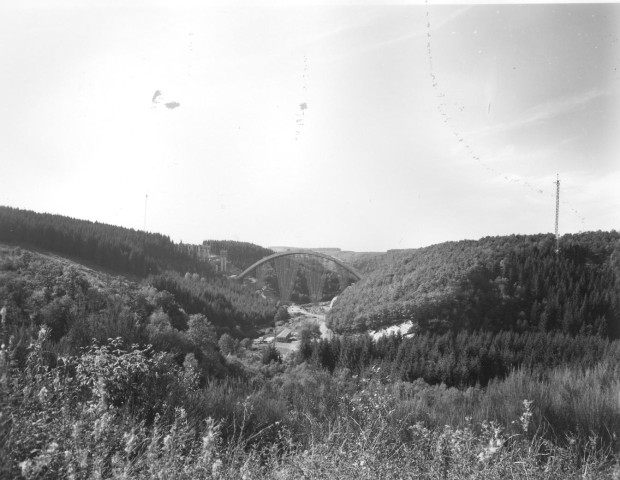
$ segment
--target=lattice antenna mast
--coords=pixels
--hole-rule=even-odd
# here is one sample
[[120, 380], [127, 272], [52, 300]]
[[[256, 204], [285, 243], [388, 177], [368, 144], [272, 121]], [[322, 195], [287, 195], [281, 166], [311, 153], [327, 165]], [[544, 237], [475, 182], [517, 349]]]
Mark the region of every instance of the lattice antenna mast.
[[557, 174], [557, 179], [555, 183], [556, 185], [556, 202], [555, 223], [555, 227], [556, 249], [556, 253], [560, 252], [559, 251], [559, 209], [560, 201], [559, 203], [560, 193], [560, 187], [559, 174]]

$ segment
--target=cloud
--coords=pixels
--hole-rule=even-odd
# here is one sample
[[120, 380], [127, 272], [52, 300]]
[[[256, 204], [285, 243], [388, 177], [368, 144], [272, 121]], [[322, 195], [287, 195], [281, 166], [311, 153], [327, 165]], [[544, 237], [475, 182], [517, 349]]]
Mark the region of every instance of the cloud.
[[[451, 11], [446, 17], [435, 19], [436, 15], [426, 8], [417, 12], [423, 12], [417, 20], [417, 28], [412, 20], [411, 27], [406, 33], [397, 34], [378, 41], [372, 41], [368, 38], [364, 45], [351, 49], [345, 54], [333, 55], [333, 60], [354, 54], [361, 54], [404, 42], [418, 38], [426, 37], [428, 33], [432, 33], [450, 23], [459, 17], [472, 10], [476, 6], [465, 6]], [[366, 29], [375, 25], [377, 21], [376, 13], [373, 11], [358, 18], [350, 20], [345, 24], [341, 25], [336, 28], [320, 32], [310, 37], [299, 46], [293, 45], [289, 48], [292, 50], [301, 47], [305, 48], [322, 42], [329, 43], [342, 36]], [[421, 4], [419, 8], [425, 8]], [[427, 26], [430, 21], [430, 28]], [[388, 36], [392, 32], [387, 32]]]
[[452, 12], [445, 18], [437, 22], [431, 22], [431, 30], [435, 30], [439, 29], [448, 24], [457, 18], [467, 13], [473, 9], [476, 5], [470, 5], [457, 9]]
[[428, 11], [429, 15], [425, 17], [424, 21], [425, 23], [423, 28], [413, 29], [410, 32], [373, 44], [370, 48], [374, 49], [399, 43], [413, 39], [423, 37], [430, 33], [432, 35], [435, 31], [440, 29], [453, 21], [457, 18], [472, 10], [476, 6], [466, 6], [453, 11], [445, 18], [435, 21], [433, 19], [433, 14]]
[[526, 111], [523, 119], [519, 123], [526, 124], [530, 124], [542, 121], [566, 114], [584, 107], [592, 101], [608, 94], [609, 93], [595, 90], [591, 90], [580, 94], [553, 100], [537, 106]]
[[469, 137], [482, 137], [506, 132], [524, 128], [562, 116], [582, 109], [586, 107], [593, 101], [605, 96], [610, 95], [610, 92], [594, 89], [574, 95], [555, 99], [535, 106], [525, 111], [517, 118], [510, 122], [501, 123], [466, 133]]

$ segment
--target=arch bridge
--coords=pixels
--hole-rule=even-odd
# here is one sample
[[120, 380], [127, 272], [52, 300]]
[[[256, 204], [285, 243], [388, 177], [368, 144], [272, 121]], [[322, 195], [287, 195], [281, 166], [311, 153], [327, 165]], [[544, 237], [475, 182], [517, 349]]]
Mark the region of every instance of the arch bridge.
[[[309, 291], [312, 301], [319, 301], [322, 297], [324, 284], [329, 270], [325, 267], [324, 262], [332, 263], [347, 273], [339, 278], [343, 283], [349, 280], [342, 277], [351, 276], [357, 281], [362, 278], [360, 273], [352, 267], [333, 257], [323, 253], [307, 250], [287, 250], [266, 257], [256, 262], [236, 277], [240, 281], [247, 277], [250, 273], [269, 263], [273, 265], [276, 273], [281, 300], [286, 301], [290, 299], [298, 269], [303, 264]], [[305, 261], [299, 261], [295, 257], [302, 257]]]

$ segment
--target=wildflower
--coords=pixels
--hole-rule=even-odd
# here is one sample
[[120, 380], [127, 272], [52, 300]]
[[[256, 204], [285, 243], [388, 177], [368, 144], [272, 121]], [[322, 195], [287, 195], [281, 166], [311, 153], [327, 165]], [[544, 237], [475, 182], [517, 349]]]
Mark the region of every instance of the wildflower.
[[214, 432], [210, 430], [202, 439], [203, 446], [203, 450], [205, 453], [210, 452], [212, 447], [214, 443], [215, 437]]
[[477, 457], [479, 462], [483, 462], [487, 460], [488, 459], [488, 455], [487, 452], [483, 451], [479, 453]]
[[252, 476], [251, 474], [250, 467], [247, 460], [246, 461], [242, 467], [240, 472], [241, 474], [241, 479], [244, 480], [251, 480]]
[[47, 388], [45, 386], [41, 388], [37, 396], [38, 396], [39, 401], [42, 403], [46, 400], [48, 392]]
[[126, 442], [125, 451], [129, 455], [134, 449], [136, 445], [137, 441], [137, 437], [133, 431], [129, 434], [124, 434], [124, 438]]
[[487, 450], [491, 456], [492, 455], [495, 454], [502, 446], [504, 442], [501, 438], [499, 438], [495, 437], [495, 438], [489, 440], [489, 446]]
[[26, 460], [19, 463], [19, 468], [20, 466], [22, 476], [28, 478], [29, 474], [29, 473], [32, 469], [32, 461], [30, 460]]
[[105, 382], [104, 378], [100, 375], [97, 380], [97, 385], [96, 390], [99, 397], [99, 406], [103, 408], [107, 408], [107, 394]]
[[101, 417], [95, 421], [94, 435], [96, 440], [98, 440], [103, 432], [106, 430], [108, 424], [109, 418], [108, 414], [104, 413]]
[[72, 438], [75, 440], [77, 440], [80, 436], [82, 424], [80, 421], [75, 422], [72, 429]]
[[85, 469], [88, 465], [88, 450], [84, 450], [80, 452], [79, 457], [79, 464], [80, 468]]
[[533, 414], [531, 410], [531, 406], [534, 402], [530, 400], [523, 400], [524, 411], [520, 417], [519, 420], [522, 429], [525, 434], [527, 434], [531, 420]]
[[220, 459], [216, 459], [212, 466], [212, 475], [215, 479], [216, 478], [219, 476], [220, 471], [222, 467], [222, 462]]
[[484, 462], [488, 460], [496, 454], [500, 450], [503, 445], [504, 441], [499, 438], [489, 439], [489, 443], [488, 447], [478, 454], [478, 459], [480, 462]]

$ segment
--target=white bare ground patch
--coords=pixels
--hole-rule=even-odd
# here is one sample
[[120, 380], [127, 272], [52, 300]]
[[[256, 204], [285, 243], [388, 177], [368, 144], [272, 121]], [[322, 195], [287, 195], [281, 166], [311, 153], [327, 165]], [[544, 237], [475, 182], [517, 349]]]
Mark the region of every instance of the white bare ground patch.
[[399, 333], [403, 335], [407, 334], [413, 325], [413, 321], [409, 320], [400, 324], [382, 328], [374, 331], [368, 331], [374, 340], [376, 340], [384, 336], [395, 335]]
[[331, 307], [329, 302], [323, 302], [318, 304], [298, 305], [292, 305], [288, 307], [289, 314], [297, 326], [302, 325], [308, 321], [315, 321], [319, 326], [322, 339], [332, 339], [333, 333], [326, 325], [326, 315]]

